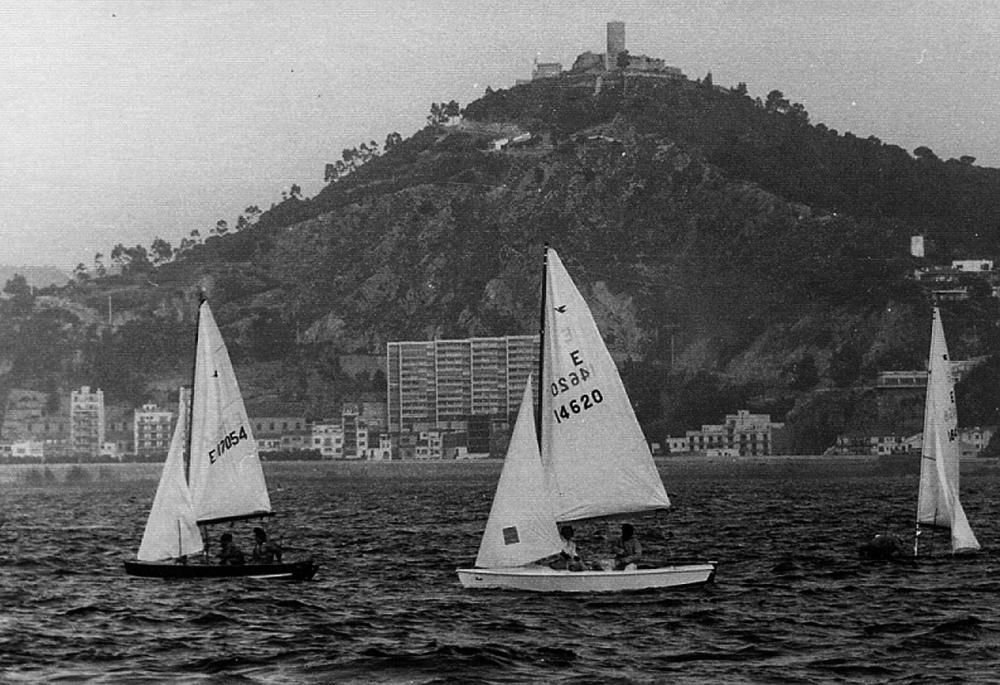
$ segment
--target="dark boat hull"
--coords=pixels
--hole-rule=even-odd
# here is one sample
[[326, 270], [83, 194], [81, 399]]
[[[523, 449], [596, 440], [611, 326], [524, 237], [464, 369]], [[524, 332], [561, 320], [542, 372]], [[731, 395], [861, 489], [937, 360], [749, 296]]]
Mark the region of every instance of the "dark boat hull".
[[319, 566], [310, 559], [305, 561], [270, 564], [250, 564], [238, 566], [198, 564], [179, 564], [171, 562], [158, 562], [124, 561], [126, 573], [134, 576], [166, 579], [241, 578], [310, 580], [314, 575]]

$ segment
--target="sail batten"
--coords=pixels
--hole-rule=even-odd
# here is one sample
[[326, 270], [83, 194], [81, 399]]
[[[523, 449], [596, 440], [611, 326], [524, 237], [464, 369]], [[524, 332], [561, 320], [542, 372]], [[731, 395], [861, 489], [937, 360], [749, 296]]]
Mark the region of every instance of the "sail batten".
[[258, 517], [271, 511], [271, 504], [251, 427], [227, 349], [206, 301], [200, 306], [191, 424], [190, 479], [194, 509], [199, 522], [216, 522]]
[[586, 303], [554, 250], [549, 248], [546, 259], [544, 362], [541, 383], [541, 453], [548, 489], [554, 501], [557, 520], [574, 521], [670, 508], [670, 502], [614, 362]]
[[917, 512], [917, 524], [950, 528], [953, 553], [979, 550], [979, 544], [970, 526], [959, 499], [960, 449], [957, 412], [954, 391], [954, 380], [939, 310], [936, 306], [933, 311], [932, 331], [928, 363], [928, 381], [925, 405], [923, 440]]

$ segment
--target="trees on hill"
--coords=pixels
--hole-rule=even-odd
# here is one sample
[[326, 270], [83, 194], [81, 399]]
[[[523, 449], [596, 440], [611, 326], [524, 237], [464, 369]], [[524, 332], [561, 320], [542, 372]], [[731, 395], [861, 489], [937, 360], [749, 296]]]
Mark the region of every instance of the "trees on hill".
[[427, 123], [432, 126], [440, 125], [448, 122], [449, 118], [460, 115], [460, 106], [457, 101], [453, 100], [446, 103], [432, 103], [429, 114], [427, 117]]

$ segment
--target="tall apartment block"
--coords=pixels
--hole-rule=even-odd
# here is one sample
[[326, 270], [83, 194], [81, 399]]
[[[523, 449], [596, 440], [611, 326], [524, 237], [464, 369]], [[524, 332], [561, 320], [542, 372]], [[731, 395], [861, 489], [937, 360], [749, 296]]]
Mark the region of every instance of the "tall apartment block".
[[617, 69], [617, 61], [620, 54], [626, 50], [625, 35], [625, 23], [620, 21], [607, 22], [607, 47], [605, 55], [605, 69], [609, 71]]
[[105, 412], [103, 391], [99, 389], [92, 391], [89, 386], [82, 386], [80, 390], [71, 392], [70, 419], [70, 438], [72, 453], [77, 456], [96, 457], [100, 455], [105, 438]]
[[528, 374], [537, 374], [539, 355], [539, 336], [507, 336], [506, 337], [412, 342], [388, 342], [387, 347], [387, 370], [388, 425], [390, 433], [417, 426], [454, 427], [474, 416], [507, 416], [516, 412]]
[[160, 408], [154, 404], [146, 404], [134, 412], [133, 427], [133, 447], [134, 455], [139, 458], [148, 458], [152, 457], [163, 458], [167, 453], [171, 442], [175, 416], [173, 411]]

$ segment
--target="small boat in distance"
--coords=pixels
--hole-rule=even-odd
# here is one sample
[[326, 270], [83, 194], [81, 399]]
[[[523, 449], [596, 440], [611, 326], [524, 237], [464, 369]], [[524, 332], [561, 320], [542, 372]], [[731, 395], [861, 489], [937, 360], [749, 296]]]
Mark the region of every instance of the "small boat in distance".
[[136, 576], [166, 578], [224, 578], [239, 577], [309, 579], [316, 573], [317, 565], [310, 559], [295, 562], [234, 565], [210, 564], [204, 543], [203, 532], [209, 525], [272, 516], [270, 500], [256, 445], [227, 349], [206, 301], [202, 301], [199, 308], [193, 385], [190, 398], [182, 388], [180, 395], [179, 416], [136, 559], [124, 562], [126, 572]]
[[980, 546], [971, 528], [959, 499], [960, 451], [957, 413], [954, 390], [954, 380], [939, 309], [934, 306], [928, 366], [928, 375], [920, 469], [920, 478], [913, 555], [918, 556], [922, 525], [949, 529], [952, 554], [970, 553], [979, 550]]
[[560, 552], [562, 546], [557, 523], [567, 523], [668, 509], [670, 502], [615, 365], [586, 304], [554, 250], [547, 247], [543, 280], [540, 392], [542, 409], [535, 427], [530, 377], [527, 383], [474, 568], [457, 569], [458, 577], [465, 588], [493, 588], [545, 592], [616, 592], [697, 586], [714, 579], [716, 561], [649, 568], [574, 571], [533, 563]]

